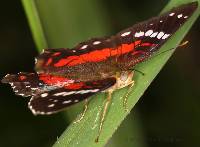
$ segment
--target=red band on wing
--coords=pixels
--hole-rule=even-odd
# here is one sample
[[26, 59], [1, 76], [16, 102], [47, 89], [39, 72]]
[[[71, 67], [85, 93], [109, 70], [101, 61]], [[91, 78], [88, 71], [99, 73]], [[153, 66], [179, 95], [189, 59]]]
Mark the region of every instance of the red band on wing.
[[45, 84], [50, 85], [58, 86], [62, 86], [70, 84], [74, 82], [74, 80], [71, 80], [64, 77], [58, 76], [49, 75], [45, 74], [40, 74], [39, 76], [39, 80], [43, 81]]
[[69, 89], [74, 90], [80, 89], [85, 85], [84, 82], [79, 82], [81, 83], [74, 83], [64, 86], [65, 89]]
[[53, 56], [57, 56], [61, 54], [61, 52], [57, 52], [52, 55]]
[[49, 58], [45, 65], [46, 66], [47, 66], [52, 63], [53, 59], [52, 61], [52, 58]]
[[147, 43], [143, 43], [139, 46], [146, 46], [149, 47], [147, 46], [151, 47], [157, 45], [155, 44], [154, 44], [146, 42]]
[[106, 48], [101, 50], [97, 50], [78, 56], [71, 56], [64, 59], [59, 60], [58, 62], [54, 64], [55, 67], [59, 67], [67, 65], [68, 66], [73, 66], [75, 65], [84, 63], [89, 62], [99, 62], [105, 60], [109, 57], [115, 56], [119, 56], [126, 53], [133, 51], [135, 48], [135, 46], [139, 45], [141, 43], [141, 39], [130, 44], [123, 44], [120, 46], [116, 48]]
[[19, 79], [22, 81], [26, 79], [27, 77], [22, 75], [18, 77], [20, 78]]

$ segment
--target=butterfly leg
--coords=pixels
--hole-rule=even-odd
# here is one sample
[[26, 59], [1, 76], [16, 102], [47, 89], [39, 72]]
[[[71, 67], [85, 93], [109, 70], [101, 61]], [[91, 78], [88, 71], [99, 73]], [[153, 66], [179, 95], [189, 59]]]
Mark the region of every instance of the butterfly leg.
[[131, 81], [130, 85], [128, 85], [128, 89], [126, 93], [123, 97], [123, 108], [124, 106], [126, 113], [128, 110], [127, 105], [128, 97], [131, 92], [131, 90], [134, 85], [134, 81]]
[[105, 102], [103, 111], [101, 115], [100, 123], [97, 137], [95, 140], [95, 142], [98, 142], [100, 135], [102, 131], [103, 126], [105, 118], [108, 108], [109, 105], [111, 101], [112, 97], [112, 92], [114, 91], [110, 90], [106, 93], [108, 94], [107, 97], [106, 102]]
[[125, 111], [128, 111], [127, 104], [128, 97], [130, 93], [132, 88], [134, 85], [133, 77], [134, 75], [134, 71], [130, 71], [122, 73], [121, 73], [120, 77], [118, 79], [118, 84], [117, 82], [118, 86], [117, 84], [118, 89], [123, 88], [128, 86], [128, 89], [125, 95], [120, 98], [121, 99], [123, 99], [123, 105], [125, 109]]
[[85, 99], [85, 103], [83, 112], [82, 112], [80, 117], [76, 120], [72, 123], [78, 123], [83, 119], [88, 108], [89, 100], [87, 99]]

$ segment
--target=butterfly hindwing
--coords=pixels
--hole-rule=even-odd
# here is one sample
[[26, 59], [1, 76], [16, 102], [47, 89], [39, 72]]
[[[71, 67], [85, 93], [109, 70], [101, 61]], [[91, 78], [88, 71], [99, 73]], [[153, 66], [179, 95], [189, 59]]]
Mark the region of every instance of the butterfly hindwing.
[[69, 85], [58, 89], [52, 90], [48, 92], [41, 93], [32, 97], [29, 103], [29, 107], [31, 110], [35, 115], [40, 114], [50, 114], [58, 112], [64, 109], [69, 106], [79, 102], [95, 94], [108, 88], [112, 86], [116, 83], [116, 79], [114, 78], [110, 78], [108, 79], [100, 80], [96, 81], [84, 82], [69, 84]]

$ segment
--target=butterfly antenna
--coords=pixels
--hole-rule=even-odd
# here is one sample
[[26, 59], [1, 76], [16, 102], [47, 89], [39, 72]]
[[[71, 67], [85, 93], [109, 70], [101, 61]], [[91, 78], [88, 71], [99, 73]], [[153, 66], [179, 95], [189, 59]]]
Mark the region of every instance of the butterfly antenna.
[[139, 70], [133, 68], [133, 70], [139, 73], [144, 76], [145, 74], [145, 73]]
[[[189, 42], [190, 41], [185, 41], [183, 42], [176, 47], [182, 47], [188, 44]], [[174, 50], [177, 48], [172, 48], [164, 51], [163, 51], [156, 55], [157, 56], [169, 51]], [[154, 55], [154, 57], [155, 57], [155, 56]]]
[[[171, 50], [175, 50], [177, 48], [173, 48], [163, 51], [160, 53], [154, 56], [154, 57], [162, 54]], [[190, 42], [188, 41], [184, 41], [184, 42], [178, 45], [178, 47], [182, 47], [188, 44]], [[133, 70], [143, 75], [144, 77], [145, 73], [141, 71], [134, 68], [129, 69], [132, 70]]]

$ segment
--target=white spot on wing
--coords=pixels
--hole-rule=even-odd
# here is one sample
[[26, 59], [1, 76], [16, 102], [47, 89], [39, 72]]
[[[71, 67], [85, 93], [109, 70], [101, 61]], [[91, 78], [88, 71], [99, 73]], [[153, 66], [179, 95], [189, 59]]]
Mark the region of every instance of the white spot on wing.
[[4, 77], [6, 77], [10, 76], [10, 74], [8, 74]]
[[169, 16], [172, 16], [176, 13], [170, 13]]
[[37, 115], [36, 110], [35, 112], [35, 108], [34, 110], [31, 104], [31, 102], [34, 98], [35, 97], [31, 97], [30, 101], [28, 102], [28, 106], [30, 110], [31, 110], [34, 115]]
[[189, 17], [188, 16], [184, 16], [185, 19]]
[[39, 82], [39, 86], [42, 86], [44, 84], [40, 83]]
[[56, 106], [54, 105], [56, 104], [51, 104], [47, 106], [50, 108]]
[[42, 111], [40, 113], [39, 111], [36, 113], [39, 113], [43, 115], [46, 113]]
[[23, 96], [25, 95], [21, 93], [20, 93], [21, 94], [17, 94]]
[[184, 15], [180, 14], [176, 16], [178, 17], [179, 18], [180, 18]]
[[123, 37], [128, 35], [132, 32], [130, 30], [129, 32], [125, 32], [122, 34], [120, 35]]
[[48, 115], [53, 114], [53, 112], [47, 112], [44, 114]]
[[161, 38], [164, 34], [164, 32], [160, 32], [157, 36], [158, 39], [162, 39]]
[[151, 37], [156, 37], [158, 33], [159, 32], [155, 32], [149, 37], [153, 38]]
[[86, 90], [74, 91], [66, 92], [62, 92], [54, 94], [54, 96], [65, 96], [75, 94], [81, 94], [90, 93], [94, 93], [100, 90], [98, 89], [94, 89], [92, 90]]
[[145, 36], [150, 36], [153, 32], [153, 30], [148, 30], [145, 34]]
[[161, 23], [164, 21], [160, 20]]
[[144, 32], [140, 31], [141, 32], [136, 32], [135, 35], [135, 37], [139, 37], [144, 36]]
[[77, 91], [76, 94], [82, 94], [89, 93], [93, 93], [99, 91], [99, 89], [94, 89], [92, 90], [85, 90]]
[[44, 97], [48, 96], [48, 93], [45, 93], [41, 94], [41, 97]]
[[80, 100], [77, 99], [75, 100], [74, 101], [74, 102], [78, 102]]
[[71, 102], [71, 100], [66, 100], [68, 101], [64, 101], [61, 103], [66, 104], [67, 104]]
[[88, 46], [89, 45], [84, 45], [79, 49], [86, 49]]
[[165, 39], [169, 37], [170, 35], [171, 34], [166, 34], [161, 38], [164, 39]]
[[93, 45], [97, 45], [101, 43], [100, 41], [97, 41], [93, 42]]
[[73, 91], [69, 92], [62, 92], [54, 94], [54, 96], [65, 96], [70, 95], [75, 93], [77, 91]]

